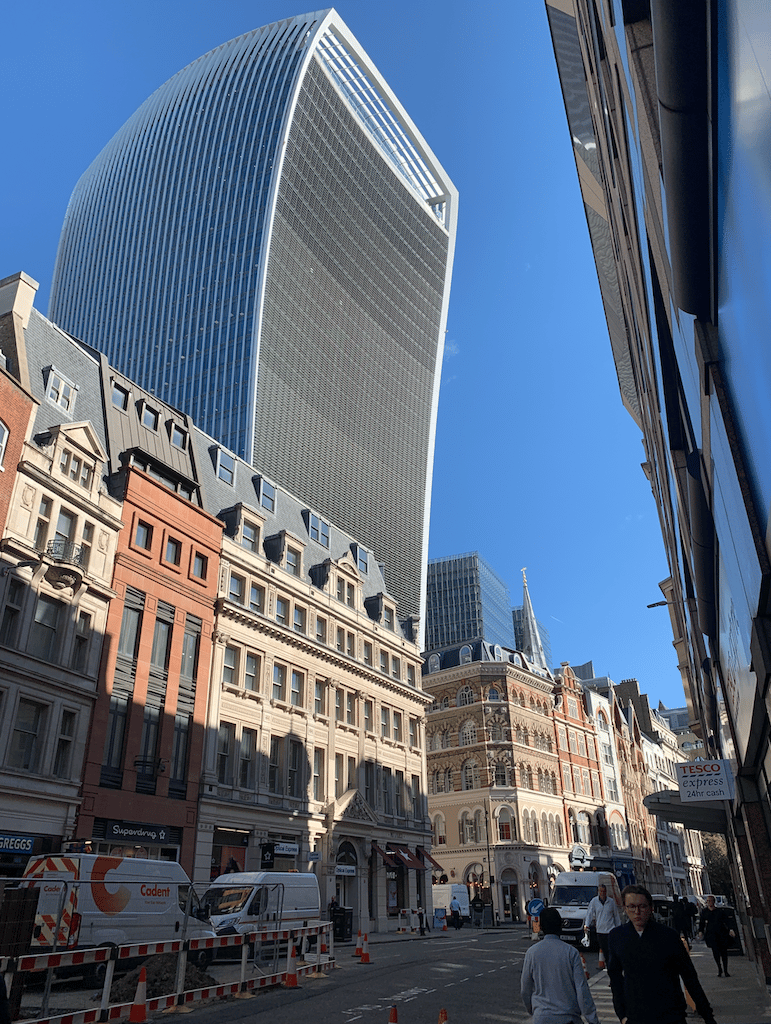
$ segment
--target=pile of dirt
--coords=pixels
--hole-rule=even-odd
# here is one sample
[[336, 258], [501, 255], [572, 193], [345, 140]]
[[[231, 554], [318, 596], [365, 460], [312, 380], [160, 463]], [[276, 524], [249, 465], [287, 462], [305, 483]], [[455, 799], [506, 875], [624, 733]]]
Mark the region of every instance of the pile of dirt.
[[[175, 993], [178, 956], [174, 953], [151, 956], [143, 965], [146, 971], [146, 986], [148, 999]], [[141, 968], [137, 969], [114, 981], [111, 988], [110, 1003], [130, 1003], [134, 1001]], [[192, 965], [188, 961], [186, 971], [184, 989], [186, 991], [215, 986], [219, 983], [209, 974]]]

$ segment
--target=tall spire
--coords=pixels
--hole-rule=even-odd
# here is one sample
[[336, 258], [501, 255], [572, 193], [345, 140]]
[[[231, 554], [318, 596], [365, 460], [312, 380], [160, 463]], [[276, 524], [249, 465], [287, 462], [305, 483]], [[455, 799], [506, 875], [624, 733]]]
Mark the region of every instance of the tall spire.
[[521, 627], [522, 643], [521, 650], [532, 663], [540, 667], [549, 670], [538, 626], [533, 609], [528, 589], [526, 574], [526, 568], [522, 568], [523, 582], [523, 603], [521, 615]]

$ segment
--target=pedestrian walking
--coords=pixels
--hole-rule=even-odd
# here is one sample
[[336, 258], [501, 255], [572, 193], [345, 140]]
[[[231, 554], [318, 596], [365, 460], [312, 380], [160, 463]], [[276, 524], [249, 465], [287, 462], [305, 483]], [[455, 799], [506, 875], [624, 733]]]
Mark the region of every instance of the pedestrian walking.
[[699, 938], [703, 937], [706, 944], [711, 950], [718, 969], [718, 977], [724, 976], [731, 977], [728, 970], [727, 955], [730, 941], [735, 935], [734, 931], [730, 928], [728, 916], [724, 908], [716, 906], [715, 897], [710, 895], [707, 899], [707, 906], [701, 912], [699, 924]]
[[453, 896], [450, 902], [451, 921], [456, 930], [460, 928], [462, 924], [460, 915], [461, 907], [460, 903], [457, 898], [458, 897]]
[[561, 915], [555, 908], [547, 907], [540, 913], [540, 928], [543, 938], [529, 947], [525, 956], [521, 978], [521, 995], [527, 1012], [533, 1016], [533, 1024], [580, 1024], [582, 1013], [588, 1024], [599, 1024], [596, 1008], [589, 988], [580, 955], [576, 948], [562, 941], [559, 937], [562, 925]]
[[672, 914], [672, 926], [676, 932], [688, 941], [691, 937], [691, 918], [688, 911], [689, 901], [684, 897], [675, 903]]
[[628, 885], [622, 892], [623, 902], [629, 921], [612, 930], [609, 936], [608, 972], [614, 1009], [620, 1021], [632, 1024], [686, 1024], [687, 1003], [681, 986], [681, 980], [706, 1024], [716, 1024], [713, 1012], [685, 946], [675, 930], [653, 920], [653, 900], [649, 891], [641, 885]]
[[607, 887], [602, 884], [598, 884], [598, 894], [590, 902], [586, 914], [584, 926], [584, 932], [588, 936], [591, 926], [595, 927], [598, 942], [605, 964], [607, 964], [608, 952], [608, 936], [611, 930], [621, 924], [621, 915], [615, 899], [607, 896]]

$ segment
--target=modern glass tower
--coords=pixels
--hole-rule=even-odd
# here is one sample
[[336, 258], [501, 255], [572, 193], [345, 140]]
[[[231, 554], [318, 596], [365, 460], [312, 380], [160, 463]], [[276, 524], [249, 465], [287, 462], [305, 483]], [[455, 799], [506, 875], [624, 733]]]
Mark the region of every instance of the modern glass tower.
[[425, 651], [437, 650], [465, 642], [480, 640], [514, 649], [515, 641], [508, 587], [477, 552], [429, 560], [428, 565]]
[[185, 412], [223, 445], [308, 502], [310, 508], [357, 536], [386, 567], [387, 584], [404, 615], [422, 612], [435, 425], [457, 214], [457, 192], [412, 121], [334, 9], [276, 22], [224, 44], [180, 71], [145, 102], [88, 168], [73, 192], [62, 231], [51, 297], [50, 317], [69, 332], [105, 353], [115, 366]]

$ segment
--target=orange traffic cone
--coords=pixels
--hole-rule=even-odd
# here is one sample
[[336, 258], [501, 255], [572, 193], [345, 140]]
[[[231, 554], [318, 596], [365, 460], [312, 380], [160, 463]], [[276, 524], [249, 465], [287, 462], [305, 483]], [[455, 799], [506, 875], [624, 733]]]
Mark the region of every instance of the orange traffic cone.
[[605, 964], [604, 953], [601, 947], [599, 951], [598, 962], [598, 970], [605, 970]]
[[445, 915], [443, 919], [442, 931], [448, 931], [447, 921], [446, 914]]
[[360, 964], [370, 964], [371, 962], [369, 955], [368, 948], [368, 935], [365, 933], [363, 941], [363, 951], [360, 960]]
[[284, 983], [284, 987], [298, 987], [298, 978], [296, 970], [296, 953], [295, 946], [292, 944], [290, 956], [288, 958], [286, 979]]
[[322, 933], [318, 940], [321, 942], [320, 953], [324, 954], [328, 953], [328, 949], [326, 941], [326, 933]]
[[586, 978], [589, 979], [590, 975], [588, 971], [586, 961], [584, 955], [580, 954], [582, 964]]
[[357, 943], [354, 954], [351, 954], [355, 957], [360, 957], [362, 954], [362, 934], [360, 929], [358, 933]]
[[389, 1024], [398, 1024], [398, 1017], [396, 1005], [392, 1005], [390, 1009], [389, 1020]]
[[439, 1010], [438, 1024], [447, 1024], [448, 1017], [447, 1016], [447, 1012], [444, 1008]]
[[147, 1022], [146, 995], [146, 968], [143, 966], [140, 971], [135, 997], [129, 1015], [129, 1022]]

